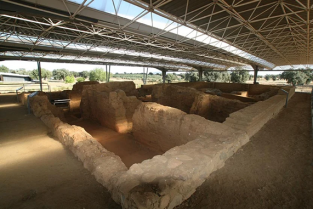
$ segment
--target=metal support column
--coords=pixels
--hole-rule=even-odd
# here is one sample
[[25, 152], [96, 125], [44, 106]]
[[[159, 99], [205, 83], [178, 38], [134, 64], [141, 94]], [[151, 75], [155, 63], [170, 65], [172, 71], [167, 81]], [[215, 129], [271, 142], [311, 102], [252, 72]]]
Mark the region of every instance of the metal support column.
[[107, 82], [110, 82], [110, 78], [111, 72], [110, 74], [111, 70], [111, 65], [109, 65], [108, 78]]
[[106, 82], [108, 82], [108, 73], [107, 64], [106, 67]]
[[199, 81], [202, 81], [203, 74], [203, 70], [201, 66], [199, 69], [198, 67]]
[[146, 85], [146, 80], [145, 71], [145, 67], [143, 67], [143, 76], [142, 81], [143, 79], [143, 84]]
[[166, 81], [166, 72], [168, 72], [164, 69], [162, 69], [162, 79], [164, 84]]
[[259, 66], [255, 65], [253, 66], [252, 66], [254, 70], [254, 84], [258, 84], [257, 79], [259, 68]]
[[40, 87], [40, 91], [42, 91], [42, 83], [41, 70], [41, 65], [39, 61], [37, 61], [37, 65], [39, 78]]

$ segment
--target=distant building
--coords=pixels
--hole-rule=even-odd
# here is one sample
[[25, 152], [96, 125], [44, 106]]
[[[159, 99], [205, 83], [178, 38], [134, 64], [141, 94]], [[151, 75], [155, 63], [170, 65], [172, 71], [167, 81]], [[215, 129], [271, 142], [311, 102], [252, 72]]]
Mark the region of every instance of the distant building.
[[32, 81], [32, 80], [29, 75], [22, 75], [11, 73], [4, 73], [0, 72], [0, 81], [9, 82], [27, 82]]

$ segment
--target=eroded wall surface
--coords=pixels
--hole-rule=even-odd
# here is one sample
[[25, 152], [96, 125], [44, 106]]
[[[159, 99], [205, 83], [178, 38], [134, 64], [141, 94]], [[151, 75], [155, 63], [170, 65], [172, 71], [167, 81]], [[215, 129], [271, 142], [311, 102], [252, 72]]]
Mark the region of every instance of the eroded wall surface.
[[[180, 114], [174, 114], [183, 121], [178, 129], [171, 130], [185, 137], [184, 140], [190, 141], [179, 146], [175, 146], [166, 151], [163, 155], [159, 155], [152, 158], [141, 163], [132, 165], [128, 170], [119, 157], [103, 148], [100, 144], [81, 128], [63, 123], [48, 110], [46, 111], [39, 110], [45, 106], [40, 106], [32, 111], [50, 128], [61, 142], [66, 146], [83, 162], [84, 166], [96, 177], [97, 181], [107, 188], [116, 202], [122, 205], [123, 208], [134, 209], [139, 208], [162, 209], [171, 209], [188, 199], [213, 171], [222, 167], [227, 159], [231, 156], [242, 146], [249, 141], [252, 132], [245, 128], [234, 127], [226, 121], [223, 124], [207, 120], [202, 117], [196, 115]], [[243, 109], [237, 114], [233, 113], [237, 122], [245, 118], [254, 118], [253, 124], [261, 126], [277, 114], [278, 111], [282, 108], [286, 98], [284, 95], [275, 95], [271, 100], [257, 103]], [[155, 124], [160, 129], [159, 132], [163, 132], [167, 123], [173, 124], [177, 118], [173, 118], [171, 114], [172, 110], [159, 104], [143, 103], [137, 110], [139, 119], [147, 120], [150, 118], [145, 118], [142, 111], [151, 112], [153, 119], [146, 122]], [[289, 100], [293, 94], [294, 89], [289, 89]], [[44, 112], [44, 114], [35, 113], [36, 111]], [[163, 126], [159, 121], [165, 121]], [[34, 101], [41, 98], [34, 97]], [[263, 115], [265, 111], [267, 116]], [[150, 128], [147, 124], [146, 127]]]
[[[100, 122], [101, 125], [108, 127], [120, 133], [127, 133], [132, 131], [132, 117], [136, 108], [141, 102], [134, 96], [130, 96], [136, 91], [135, 86], [133, 82], [118, 82], [114, 83], [108, 83], [89, 86], [85, 86], [82, 94], [81, 111], [83, 119], [91, 119]], [[129, 96], [127, 96], [125, 91], [127, 91]], [[125, 90], [117, 90], [118, 88], [123, 89]]]
[[[183, 111], [183, 112], [198, 115], [210, 120], [218, 122], [222, 122], [228, 117], [230, 113], [237, 111], [250, 105], [250, 103], [246, 103], [236, 100], [228, 99], [213, 95], [206, 94], [197, 90], [193, 88], [186, 87], [182, 87], [177, 85], [163, 84], [165, 85], [156, 85], [153, 90], [152, 97], [152, 101], [156, 102], [163, 105], [173, 107]], [[200, 82], [201, 85], [205, 84], [204, 82]]]

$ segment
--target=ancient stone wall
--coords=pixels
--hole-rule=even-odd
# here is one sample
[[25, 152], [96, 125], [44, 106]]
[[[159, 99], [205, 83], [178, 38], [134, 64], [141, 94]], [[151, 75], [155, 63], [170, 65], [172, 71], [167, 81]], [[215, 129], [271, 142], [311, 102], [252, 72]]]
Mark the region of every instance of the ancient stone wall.
[[123, 90], [127, 96], [136, 96], [138, 95], [138, 91], [136, 89], [135, 83], [131, 81], [126, 81], [124, 82], [114, 82], [104, 83], [93, 85], [84, 85], [83, 88], [82, 95], [85, 89], [86, 90], [92, 90], [102, 92], [111, 92], [117, 90]]
[[[125, 208], [132, 209], [140, 208], [171, 209], [178, 205], [191, 196], [195, 191], [213, 171], [222, 167], [226, 159], [232, 155], [236, 150], [248, 141], [247, 137], [243, 132], [232, 129], [219, 123], [210, 122], [196, 115], [185, 115], [184, 121], [181, 130], [183, 135], [188, 135], [190, 142], [184, 145], [172, 148], [163, 155], [156, 156], [139, 164], [135, 164], [128, 170], [119, 157], [105, 149], [82, 128], [64, 123], [47, 111], [47, 114], [37, 115], [53, 132], [56, 137], [78, 157], [83, 163], [85, 168], [89, 170], [95, 177], [97, 181], [107, 188], [111, 193], [114, 200]], [[41, 100], [37, 96], [35, 100]], [[208, 134], [213, 131], [215, 134]]]
[[195, 139], [203, 135], [207, 137], [214, 137], [217, 135], [222, 136], [228, 133], [223, 126], [219, 123], [207, 120], [204, 118], [197, 115], [187, 114], [175, 108], [165, 106], [155, 103], [142, 103], [136, 110], [133, 119], [133, 134], [139, 142], [154, 150], [164, 152], [176, 146], [179, 146]]
[[156, 102], [163, 105], [173, 107], [183, 111], [186, 113], [189, 113], [195, 99], [196, 95], [200, 94], [200, 92], [192, 88], [188, 88], [175, 85], [167, 84], [163, 84], [165, 85], [156, 85], [153, 89], [152, 97], [152, 101]]
[[46, 114], [52, 113], [56, 118], [57, 117], [63, 121], [66, 121], [65, 118], [63, 110], [56, 107], [50, 103], [46, 94], [44, 93], [40, 93], [40, 94], [33, 97], [29, 99], [29, 103], [31, 108], [33, 112], [36, 117], [40, 117]]
[[[251, 137], [260, 130], [267, 121], [276, 116], [279, 112], [284, 106], [286, 102], [286, 96], [280, 93], [264, 101], [258, 102], [250, 106], [240, 110], [231, 114], [230, 115], [223, 124], [224, 124], [233, 128], [245, 131], [249, 137]], [[293, 96], [295, 89], [294, 87], [287, 87], [284, 89], [290, 92], [288, 99], [289, 99]]]
[[75, 84], [73, 86], [72, 90], [75, 91], [79, 91], [77, 92], [82, 93], [83, 89], [84, 86], [87, 85], [95, 85], [100, 83], [97, 81], [85, 81], [83, 82], [78, 82]]
[[183, 111], [183, 112], [193, 114], [199, 115], [207, 119], [219, 122], [223, 122], [230, 113], [234, 112], [250, 105], [250, 103], [244, 103], [237, 100], [233, 100], [224, 98], [217, 96], [206, 94], [197, 90], [193, 88], [188, 88], [175, 85], [166, 84], [164, 85], [158, 85], [154, 87], [152, 97], [152, 101], [156, 102], [163, 105], [173, 107]]
[[227, 117], [232, 113], [244, 108], [250, 105], [249, 103], [244, 103], [237, 100], [226, 99], [219, 96], [204, 94], [197, 94], [197, 95], [190, 110], [190, 114], [195, 114], [203, 117], [209, 120], [215, 121], [218, 122], [224, 122]]
[[108, 127], [120, 133], [126, 133], [131, 132], [132, 128], [132, 117], [137, 106], [141, 103], [135, 96], [131, 96], [127, 97], [124, 91], [120, 90], [116, 90], [111, 92], [103, 92], [95, 90], [84, 90], [84, 96], [83, 96], [81, 110], [83, 118], [87, 119], [88, 118], [100, 122], [101, 125]]
[[[181, 124], [170, 130], [180, 135], [182, 139], [180, 143], [166, 151], [163, 155], [158, 155], [141, 163], [132, 165], [128, 170], [119, 157], [105, 149], [82, 128], [64, 123], [54, 116], [44, 105], [32, 106], [34, 113], [53, 131], [54, 135], [82, 161], [85, 167], [95, 176], [96, 180], [109, 190], [114, 200], [126, 209], [148, 208], [153, 209], [172, 209], [190, 197], [212, 172], [222, 167], [227, 159], [231, 156], [242, 146], [249, 141], [249, 137], [258, 129], [280, 111], [286, 99], [285, 95], [277, 95], [265, 101], [257, 103], [231, 114], [229, 118], [234, 119], [236, 122], [227, 119], [225, 123], [217, 123], [196, 115], [189, 115], [177, 110], [157, 104], [149, 103], [141, 103], [134, 116], [134, 129], [137, 122], [154, 131], [158, 131], [153, 126], [166, 130], [168, 124], [174, 127], [174, 122]], [[157, 133], [139, 137], [143, 140], [150, 140], [150, 137], [158, 137]], [[41, 103], [42, 98], [36, 96], [33, 103]], [[289, 88], [290, 99], [295, 89]], [[152, 119], [144, 115], [149, 114]], [[149, 134], [147, 130], [143, 133]], [[236, 126], [240, 122], [240, 126]]]

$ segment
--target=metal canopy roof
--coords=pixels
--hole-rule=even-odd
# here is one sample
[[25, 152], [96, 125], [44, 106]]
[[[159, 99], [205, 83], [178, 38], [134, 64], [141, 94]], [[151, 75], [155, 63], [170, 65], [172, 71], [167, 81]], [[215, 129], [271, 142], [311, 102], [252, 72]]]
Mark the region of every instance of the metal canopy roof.
[[[195, 68], [225, 69], [229, 67], [250, 64], [270, 69], [277, 65], [312, 64], [310, 41], [312, 9], [310, 1], [298, 0], [280, 0], [276, 1], [264, 0], [149, 0], [71, 0], [78, 3], [62, 0], [27, 0], [23, 1], [11, 0], [0, 0], [0, 59], [47, 60], [58, 62], [96, 63], [146, 66], [188, 70]], [[110, 4], [112, 9], [104, 8], [99, 7], [101, 3]]]
[[182, 21], [198, 30], [221, 38], [228, 43], [275, 64], [279, 65], [313, 64], [311, 43], [312, 35], [312, 31], [311, 27], [313, 14], [311, 0], [213, 0], [209, 1], [205, 0], [166, 0], [162, 1], [138, 0], [126, 0], [141, 7], [146, 8], [157, 9], [153, 11], [161, 15], [168, 16], [172, 16], [179, 21]]

